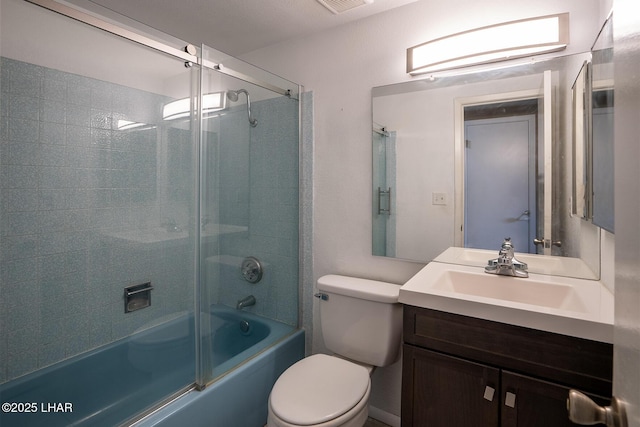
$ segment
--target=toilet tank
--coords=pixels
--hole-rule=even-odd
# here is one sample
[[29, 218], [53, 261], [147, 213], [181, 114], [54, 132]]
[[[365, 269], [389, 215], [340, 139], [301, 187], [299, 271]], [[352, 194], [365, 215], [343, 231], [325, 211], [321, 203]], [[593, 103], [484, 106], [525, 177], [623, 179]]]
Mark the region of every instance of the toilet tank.
[[319, 291], [328, 297], [320, 300], [320, 314], [322, 335], [327, 348], [337, 354], [357, 362], [377, 366], [388, 366], [397, 360], [401, 343], [402, 321], [402, 306], [398, 301], [400, 286], [390, 283], [338, 275], [327, 275], [318, 279], [317, 286]]

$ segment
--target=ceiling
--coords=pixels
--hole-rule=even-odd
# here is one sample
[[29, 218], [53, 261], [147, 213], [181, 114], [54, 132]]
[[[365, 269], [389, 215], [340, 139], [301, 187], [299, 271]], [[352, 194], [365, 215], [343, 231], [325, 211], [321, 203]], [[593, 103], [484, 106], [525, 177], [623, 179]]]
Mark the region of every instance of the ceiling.
[[93, 4], [101, 6], [140, 22], [190, 43], [198, 45], [203, 43], [233, 56], [238, 56], [285, 40], [302, 37], [354, 21], [417, 1], [413, 0], [368, 0], [362, 5], [338, 14], [333, 13], [315, 0], [134, 0], [88, 0]]

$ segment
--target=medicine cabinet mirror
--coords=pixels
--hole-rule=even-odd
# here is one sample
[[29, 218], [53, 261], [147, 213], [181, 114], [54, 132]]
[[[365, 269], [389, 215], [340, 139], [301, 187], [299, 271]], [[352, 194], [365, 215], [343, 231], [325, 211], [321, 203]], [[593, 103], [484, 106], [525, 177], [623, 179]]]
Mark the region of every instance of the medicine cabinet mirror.
[[612, 24], [612, 16], [605, 23], [592, 49], [592, 95], [591, 99], [592, 113], [592, 140], [593, 162], [592, 166], [593, 182], [593, 209], [592, 222], [610, 232], [614, 233], [614, 189], [613, 180], [614, 162], [613, 155], [614, 119], [613, 41]]

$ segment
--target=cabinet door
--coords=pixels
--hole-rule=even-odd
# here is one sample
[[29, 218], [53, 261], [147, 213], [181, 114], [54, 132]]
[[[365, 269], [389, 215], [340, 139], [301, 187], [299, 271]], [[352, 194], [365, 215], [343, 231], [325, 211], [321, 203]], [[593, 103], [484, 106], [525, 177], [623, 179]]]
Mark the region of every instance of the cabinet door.
[[426, 350], [405, 344], [403, 356], [402, 427], [471, 427], [497, 427], [499, 422], [499, 392], [500, 370], [484, 365]]
[[[502, 371], [501, 422], [501, 427], [575, 427], [576, 425], [569, 420], [566, 404], [567, 397], [570, 389], [560, 385], [509, 372]], [[608, 404], [601, 398], [593, 398], [601, 404]]]

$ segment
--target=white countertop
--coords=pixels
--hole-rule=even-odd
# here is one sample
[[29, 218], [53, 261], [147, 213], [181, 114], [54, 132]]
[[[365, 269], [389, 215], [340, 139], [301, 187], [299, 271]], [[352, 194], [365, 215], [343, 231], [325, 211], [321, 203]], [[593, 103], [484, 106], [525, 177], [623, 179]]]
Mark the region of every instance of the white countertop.
[[[437, 262], [431, 262], [415, 275], [400, 288], [399, 302], [405, 304], [556, 333], [608, 343], [613, 343], [614, 301], [612, 293], [599, 281], [530, 273], [528, 278], [519, 278], [486, 274], [483, 267], [459, 265]], [[483, 285], [490, 289], [494, 283], [499, 285], [493, 289], [484, 293]], [[510, 295], [512, 290], [518, 297], [514, 298]]]
[[[519, 261], [527, 263], [529, 272], [534, 273], [555, 276], [573, 277], [594, 280], [598, 280], [598, 275], [593, 271], [589, 267], [582, 259], [578, 258], [544, 255], [521, 253], [516, 253], [516, 257]], [[498, 255], [499, 251], [495, 250], [473, 249], [458, 247], [450, 247], [435, 258], [434, 261], [438, 262], [463, 265], [482, 267], [486, 266], [489, 259], [495, 259]]]

